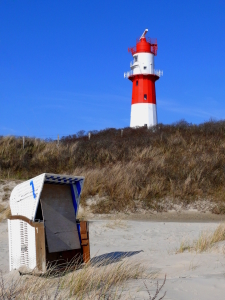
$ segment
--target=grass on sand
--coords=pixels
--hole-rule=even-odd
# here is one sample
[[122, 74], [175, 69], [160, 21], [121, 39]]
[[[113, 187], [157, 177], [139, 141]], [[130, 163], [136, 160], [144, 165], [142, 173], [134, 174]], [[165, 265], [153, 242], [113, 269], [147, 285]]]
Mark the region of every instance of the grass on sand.
[[182, 253], [185, 251], [191, 251], [202, 252], [206, 251], [210, 249], [217, 243], [225, 240], [225, 223], [223, 223], [218, 226], [214, 232], [206, 231], [202, 231], [199, 236], [198, 239], [195, 240], [191, 243], [187, 241], [182, 241], [177, 253]]
[[[35, 273], [28, 273], [25, 275], [17, 277], [15, 280], [5, 281], [3, 275], [0, 279], [0, 298], [9, 300], [14, 299], [81, 299], [127, 299], [125, 295], [122, 295], [124, 287], [127, 281], [143, 278], [150, 278], [150, 276], [145, 275], [144, 268], [139, 262], [130, 262], [126, 257], [121, 261], [116, 263], [109, 260], [100, 261], [96, 263], [88, 263], [83, 268], [79, 268], [75, 261], [67, 267], [63, 273], [53, 269], [49, 270], [46, 274], [39, 276], [35, 275]], [[164, 285], [166, 277], [162, 285], [156, 289], [154, 299], [158, 299], [159, 293]], [[148, 287], [145, 291], [149, 293]], [[164, 295], [159, 299], [163, 299]]]

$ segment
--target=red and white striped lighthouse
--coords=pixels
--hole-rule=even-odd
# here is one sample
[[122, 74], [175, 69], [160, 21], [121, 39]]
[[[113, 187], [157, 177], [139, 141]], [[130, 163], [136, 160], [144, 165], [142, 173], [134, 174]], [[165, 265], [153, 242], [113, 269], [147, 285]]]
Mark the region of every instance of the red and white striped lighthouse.
[[132, 90], [132, 97], [131, 110], [130, 127], [134, 127], [145, 126], [149, 127], [157, 125], [156, 95], [155, 88], [155, 81], [159, 79], [159, 77], [163, 75], [163, 72], [159, 70], [155, 70], [154, 65], [154, 58], [157, 54], [157, 39], [151, 39], [145, 37], [145, 36], [149, 29], [146, 29], [142, 35], [137, 41], [136, 46], [128, 49], [128, 53], [129, 52], [133, 55], [133, 60], [130, 64], [131, 72], [124, 73], [124, 77], [132, 81], [133, 85]]

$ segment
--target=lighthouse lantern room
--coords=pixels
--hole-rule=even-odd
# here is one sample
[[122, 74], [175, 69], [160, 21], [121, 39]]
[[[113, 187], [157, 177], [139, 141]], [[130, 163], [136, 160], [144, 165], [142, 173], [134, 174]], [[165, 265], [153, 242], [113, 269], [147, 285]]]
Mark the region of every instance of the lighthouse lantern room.
[[157, 40], [148, 38], [145, 36], [149, 29], [146, 29], [142, 35], [137, 41], [136, 46], [128, 49], [128, 53], [129, 52], [133, 55], [133, 60], [130, 64], [131, 72], [124, 73], [124, 77], [132, 81], [133, 85], [132, 90], [132, 97], [131, 110], [130, 127], [136, 127], [145, 126], [149, 127], [157, 125], [156, 95], [155, 87], [155, 83], [163, 74], [163, 72], [159, 70], [155, 70], [154, 61], [154, 56], [156, 56], [158, 47], [157, 44]]

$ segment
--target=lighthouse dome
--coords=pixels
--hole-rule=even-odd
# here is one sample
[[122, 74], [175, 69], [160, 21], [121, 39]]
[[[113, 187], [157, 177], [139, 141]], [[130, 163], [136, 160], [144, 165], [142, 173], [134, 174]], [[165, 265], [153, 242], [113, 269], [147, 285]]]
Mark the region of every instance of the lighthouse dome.
[[136, 53], [145, 52], [151, 53], [151, 46], [149, 42], [147, 42], [146, 38], [141, 38], [139, 42], [137, 42], [136, 47]]
[[137, 53], [151, 53], [156, 56], [157, 55], [157, 51], [158, 47], [157, 44], [157, 40], [155, 39], [143, 37], [137, 40], [136, 45], [136, 46], [129, 48], [128, 47], [128, 52], [131, 52], [132, 56], [133, 55]]

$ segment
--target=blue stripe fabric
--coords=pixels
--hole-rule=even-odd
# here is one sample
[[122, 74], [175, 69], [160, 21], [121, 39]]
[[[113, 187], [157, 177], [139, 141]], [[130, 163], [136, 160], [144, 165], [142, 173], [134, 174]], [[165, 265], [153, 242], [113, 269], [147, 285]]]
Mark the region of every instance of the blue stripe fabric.
[[80, 196], [81, 190], [80, 182], [78, 180], [76, 183], [77, 193], [78, 191], [78, 196]]
[[75, 217], [77, 214], [77, 203], [74, 189], [74, 185], [72, 184], [70, 185], [71, 189], [72, 199], [75, 212]]
[[80, 223], [77, 223], [78, 236], [79, 236], [80, 243], [81, 245], [81, 240], [80, 227]]

